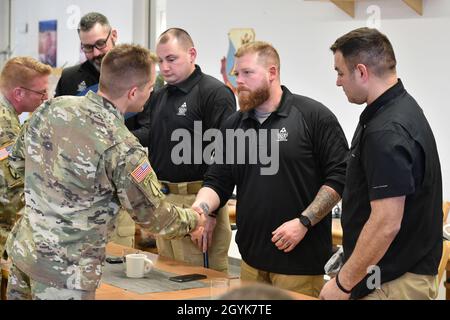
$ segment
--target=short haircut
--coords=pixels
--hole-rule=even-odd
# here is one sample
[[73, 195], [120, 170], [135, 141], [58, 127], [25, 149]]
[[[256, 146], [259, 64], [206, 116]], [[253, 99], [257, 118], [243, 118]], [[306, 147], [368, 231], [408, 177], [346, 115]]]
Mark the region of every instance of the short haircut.
[[158, 41], [158, 45], [159, 43], [163, 44], [167, 43], [170, 39], [174, 38], [178, 40], [178, 42], [186, 49], [190, 49], [188, 48], [194, 47], [194, 43], [191, 37], [188, 32], [183, 29], [179, 28], [169, 28], [160, 35]]
[[2, 70], [0, 76], [0, 87], [3, 89], [8, 91], [20, 86], [26, 87], [30, 87], [33, 80], [38, 77], [48, 76], [52, 73], [52, 68], [48, 65], [42, 63], [33, 58], [21, 56], [12, 58], [7, 61]]
[[235, 58], [239, 58], [249, 53], [258, 53], [258, 60], [266, 65], [273, 64], [277, 67], [278, 73], [280, 73], [280, 58], [278, 53], [276, 49], [269, 43], [261, 41], [254, 41], [243, 45], [239, 48], [235, 54]]
[[335, 53], [340, 50], [345, 60], [345, 62], [349, 70], [354, 70], [358, 64], [365, 64], [376, 76], [383, 76], [389, 73], [395, 73], [396, 69], [396, 60], [393, 48], [387, 37], [376, 29], [375, 29], [365, 27], [354, 30], [338, 38], [330, 48], [334, 54]]
[[111, 27], [109, 22], [107, 18], [103, 14], [96, 12], [91, 12], [86, 14], [85, 14], [81, 19], [78, 26], [78, 33], [80, 33], [80, 31], [86, 32], [91, 30], [97, 23], [103, 26], [104, 27]]
[[126, 91], [135, 86], [141, 87], [147, 84], [152, 79], [152, 67], [158, 60], [156, 56], [147, 49], [138, 45], [122, 44], [115, 47], [108, 52], [103, 59], [101, 67], [99, 89], [113, 99], [121, 97]]

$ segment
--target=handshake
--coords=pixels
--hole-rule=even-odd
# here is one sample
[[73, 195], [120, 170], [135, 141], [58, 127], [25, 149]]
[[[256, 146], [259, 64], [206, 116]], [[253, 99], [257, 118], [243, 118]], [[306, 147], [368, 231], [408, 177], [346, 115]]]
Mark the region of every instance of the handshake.
[[196, 228], [190, 233], [191, 239], [199, 248], [202, 252], [206, 252], [208, 248], [212, 242], [212, 234], [215, 227], [216, 221], [216, 216], [210, 212], [209, 206], [204, 202], [199, 203], [196, 201], [192, 206], [193, 211], [195, 211], [198, 215], [198, 220]]

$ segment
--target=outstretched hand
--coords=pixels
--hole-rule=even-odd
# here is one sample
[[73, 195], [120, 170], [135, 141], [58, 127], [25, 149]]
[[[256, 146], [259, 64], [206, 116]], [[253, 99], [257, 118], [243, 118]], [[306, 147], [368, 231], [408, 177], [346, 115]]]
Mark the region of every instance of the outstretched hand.
[[197, 244], [202, 242], [203, 235], [206, 222], [206, 218], [205, 215], [194, 208], [193, 207], [194, 211], [198, 214], [198, 220], [196, 228], [192, 231], [190, 232], [190, 236], [192, 241]]

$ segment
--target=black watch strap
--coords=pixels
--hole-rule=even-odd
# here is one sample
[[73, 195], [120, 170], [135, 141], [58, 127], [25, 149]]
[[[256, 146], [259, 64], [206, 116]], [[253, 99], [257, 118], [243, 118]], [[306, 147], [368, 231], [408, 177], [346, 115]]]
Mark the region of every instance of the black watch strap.
[[311, 221], [308, 217], [304, 215], [300, 215], [299, 219], [302, 225], [303, 225], [308, 229], [310, 229], [312, 225], [311, 222]]

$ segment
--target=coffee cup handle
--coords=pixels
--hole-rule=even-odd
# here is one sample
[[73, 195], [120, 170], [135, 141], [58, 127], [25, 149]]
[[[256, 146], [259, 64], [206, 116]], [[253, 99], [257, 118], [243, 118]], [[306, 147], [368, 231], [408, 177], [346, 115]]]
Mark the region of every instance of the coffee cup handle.
[[445, 236], [450, 239], [450, 223], [446, 224], [443, 227], [443, 231]]
[[153, 265], [153, 263], [150, 259], [146, 258], [145, 257], [144, 264], [144, 272], [145, 274], [149, 273], [152, 269]]

